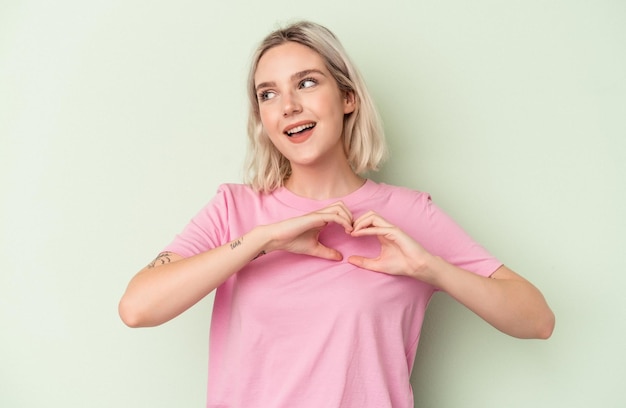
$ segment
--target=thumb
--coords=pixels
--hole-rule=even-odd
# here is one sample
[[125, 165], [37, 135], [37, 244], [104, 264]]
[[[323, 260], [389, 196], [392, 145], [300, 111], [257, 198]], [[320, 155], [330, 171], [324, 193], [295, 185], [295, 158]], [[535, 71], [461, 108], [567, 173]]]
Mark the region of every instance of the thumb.
[[366, 267], [370, 260], [369, 259], [362, 256], [353, 255], [349, 257], [348, 257], [347, 261], [352, 264], [356, 266], [361, 268], [368, 269], [370, 269]]
[[352, 264], [360, 268], [365, 269], [376, 272], [382, 272], [380, 263], [376, 259], [368, 258], [361, 256], [355, 255], [348, 257], [347, 261]]
[[321, 244], [318, 244], [311, 253], [310, 255], [325, 259], [339, 261], [343, 259], [343, 255], [338, 251], [334, 249], [325, 246]]

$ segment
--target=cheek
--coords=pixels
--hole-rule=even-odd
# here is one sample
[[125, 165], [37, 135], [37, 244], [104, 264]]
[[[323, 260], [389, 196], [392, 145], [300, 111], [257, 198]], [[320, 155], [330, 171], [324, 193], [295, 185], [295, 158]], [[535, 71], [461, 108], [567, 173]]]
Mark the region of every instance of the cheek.
[[274, 115], [271, 114], [271, 110], [269, 109], [260, 109], [259, 115], [261, 122], [262, 126], [267, 130], [270, 129], [275, 122], [274, 118], [273, 120]]
[[345, 113], [345, 102], [341, 95], [333, 93], [328, 95], [324, 103], [317, 104], [319, 109], [324, 112], [324, 114], [337, 120], [341, 119], [342, 124]]
[[279, 139], [282, 134], [277, 127], [277, 123], [273, 115], [261, 112], [259, 116], [261, 121], [260, 125], [261, 127], [263, 137], [267, 139], [272, 145], [275, 145], [275, 141]]

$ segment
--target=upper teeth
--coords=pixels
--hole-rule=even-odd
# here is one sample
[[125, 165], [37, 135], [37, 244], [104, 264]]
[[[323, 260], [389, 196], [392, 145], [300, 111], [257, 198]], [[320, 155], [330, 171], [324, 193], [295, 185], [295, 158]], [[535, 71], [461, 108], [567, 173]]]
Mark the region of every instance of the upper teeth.
[[291, 129], [287, 131], [287, 134], [291, 135], [292, 134], [300, 132], [306, 129], [311, 128], [314, 126], [314, 123], [310, 123], [308, 124], [302, 125]]

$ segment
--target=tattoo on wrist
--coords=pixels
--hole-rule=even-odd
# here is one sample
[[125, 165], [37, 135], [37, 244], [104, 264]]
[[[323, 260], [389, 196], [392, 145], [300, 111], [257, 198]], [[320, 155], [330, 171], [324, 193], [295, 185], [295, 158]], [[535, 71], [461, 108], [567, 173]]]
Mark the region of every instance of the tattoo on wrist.
[[230, 243], [230, 247], [232, 251], [233, 250], [237, 247], [241, 245], [243, 240], [243, 237], [240, 238], [235, 240]]
[[257, 254], [252, 260], [254, 260], [266, 254], [267, 253], [263, 250]]
[[149, 268], [153, 268], [156, 266], [163, 265], [171, 262], [171, 258], [169, 257], [173, 254], [170, 252], [163, 252], [158, 255], [147, 267]]
[[[233, 250], [243, 244], [244, 237], [243, 236], [237, 239], [236, 239], [229, 243], [231, 250]], [[261, 250], [252, 260], [254, 260], [266, 254], [266, 252], [265, 250]]]

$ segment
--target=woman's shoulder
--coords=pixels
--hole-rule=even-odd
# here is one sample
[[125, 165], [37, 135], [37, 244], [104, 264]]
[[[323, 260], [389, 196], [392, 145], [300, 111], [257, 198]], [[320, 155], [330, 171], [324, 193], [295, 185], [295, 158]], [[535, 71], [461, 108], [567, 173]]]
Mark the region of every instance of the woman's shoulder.
[[228, 199], [232, 199], [261, 200], [265, 197], [273, 193], [266, 193], [257, 190], [251, 187], [250, 185], [241, 183], [223, 183], [218, 186], [217, 194], [225, 197]]
[[249, 194], [254, 191], [251, 187], [246, 184], [238, 183], [223, 183], [218, 186], [218, 191], [230, 192], [234, 193], [245, 194]]
[[429, 193], [416, 189], [404, 186], [399, 185], [389, 184], [381, 182], [377, 183], [378, 187], [378, 193], [399, 200], [422, 201], [430, 201], [431, 197]]

